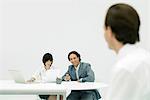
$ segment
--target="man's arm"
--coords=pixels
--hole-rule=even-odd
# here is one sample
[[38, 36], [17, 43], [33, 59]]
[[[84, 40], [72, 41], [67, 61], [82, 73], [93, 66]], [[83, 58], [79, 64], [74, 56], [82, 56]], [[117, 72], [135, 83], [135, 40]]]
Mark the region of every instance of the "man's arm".
[[93, 70], [91, 69], [91, 65], [89, 64], [87, 64], [85, 68], [87, 68], [84, 70], [88, 71], [85, 73], [87, 74], [86, 77], [80, 79], [80, 81], [85, 82], [94, 82], [95, 78], [95, 76]]
[[71, 78], [69, 74], [69, 66], [68, 69], [66, 73], [62, 76], [62, 80], [64, 81], [68, 81], [72, 79]]

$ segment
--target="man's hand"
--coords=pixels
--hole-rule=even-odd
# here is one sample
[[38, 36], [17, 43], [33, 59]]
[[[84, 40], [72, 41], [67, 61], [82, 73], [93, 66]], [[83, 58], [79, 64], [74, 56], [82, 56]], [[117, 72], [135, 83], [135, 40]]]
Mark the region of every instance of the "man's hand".
[[71, 78], [69, 74], [66, 74], [65, 79], [65, 81], [69, 81]]
[[76, 81], [81, 82], [82, 82], [82, 78], [81, 78]]

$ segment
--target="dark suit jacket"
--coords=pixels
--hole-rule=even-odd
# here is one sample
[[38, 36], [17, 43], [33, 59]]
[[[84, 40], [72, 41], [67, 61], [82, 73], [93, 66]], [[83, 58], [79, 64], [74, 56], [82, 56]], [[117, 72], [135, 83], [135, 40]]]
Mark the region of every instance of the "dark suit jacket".
[[[81, 62], [80, 63], [80, 64], [78, 72], [79, 79], [82, 79], [82, 82], [94, 82], [95, 78], [95, 76], [93, 70], [91, 69], [91, 65], [87, 63]], [[68, 68], [68, 70], [62, 78], [64, 80], [66, 74], [68, 73], [70, 75], [71, 79], [71, 81], [77, 81], [76, 72], [76, 71], [73, 65], [70, 65]], [[101, 97], [98, 91], [96, 90], [90, 90], [94, 92], [95, 92], [97, 100], [98, 99], [102, 98]]]

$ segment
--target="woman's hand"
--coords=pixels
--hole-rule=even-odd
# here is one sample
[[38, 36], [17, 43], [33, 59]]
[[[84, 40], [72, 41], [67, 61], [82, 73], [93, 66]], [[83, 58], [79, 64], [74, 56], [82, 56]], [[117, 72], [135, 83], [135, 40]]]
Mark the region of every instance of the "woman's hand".
[[26, 81], [26, 83], [31, 83], [35, 81], [35, 78], [31, 78], [31, 79]]

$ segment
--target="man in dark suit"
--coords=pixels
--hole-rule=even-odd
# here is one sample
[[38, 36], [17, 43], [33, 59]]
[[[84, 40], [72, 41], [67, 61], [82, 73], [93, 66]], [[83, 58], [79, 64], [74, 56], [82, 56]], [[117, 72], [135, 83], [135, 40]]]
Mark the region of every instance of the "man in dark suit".
[[[74, 51], [70, 52], [68, 55], [68, 60], [73, 64], [69, 66], [68, 69], [68, 70], [62, 78], [63, 80], [68, 81], [72, 81], [87, 82], [94, 82], [95, 78], [95, 76], [93, 70], [91, 69], [91, 65], [87, 63], [81, 62], [80, 54], [78, 52]], [[70, 95], [67, 98], [67, 100], [97, 100], [101, 98], [101, 97], [98, 91], [96, 90], [75, 90], [77, 91], [73, 90], [75, 91], [71, 91]]]

